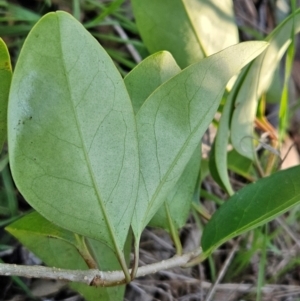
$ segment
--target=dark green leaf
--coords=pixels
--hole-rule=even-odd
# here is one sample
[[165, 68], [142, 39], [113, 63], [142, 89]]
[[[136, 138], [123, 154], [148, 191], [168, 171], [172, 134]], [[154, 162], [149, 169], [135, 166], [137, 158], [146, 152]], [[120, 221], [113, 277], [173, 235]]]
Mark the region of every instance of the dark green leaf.
[[233, 149], [234, 150], [229, 151], [227, 155], [228, 168], [238, 174], [246, 178], [246, 179], [250, 179], [254, 176], [254, 172], [253, 168], [252, 161], [245, 157], [240, 155], [237, 151]]
[[8, 98], [11, 81], [12, 75], [12, 70], [9, 53], [4, 41], [0, 37], [0, 94], [0, 150], [2, 150], [3, 145], [7, 137], [7, 114]]
[[202, 237], [202, 246], [204, 254], [207, 255], [219, 246], [228, 240], [246, 231], [248, 231], [273, 219], [277, 216], [285, 212], [300, 202], [300, 167], [298, 166], [293, 168], [278, 172], [268, 177], [261, 179], [255, 183], [249, 185], [237, 192], [218, 209], [205, 227]]

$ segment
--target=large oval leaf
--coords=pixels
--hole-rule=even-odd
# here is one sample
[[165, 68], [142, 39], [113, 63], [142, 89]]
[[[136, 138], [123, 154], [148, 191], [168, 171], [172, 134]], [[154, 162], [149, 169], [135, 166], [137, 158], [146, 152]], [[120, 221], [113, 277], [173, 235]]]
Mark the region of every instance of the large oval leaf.
[[273, 219], [277, 216], [283, 213], [300, 202], [300, 167], [298, 166], [290, 169], [278, 172], [268, 177], [261, 179], [255, 183], [249, 185], [237, 192], [220, 207], [214, 214], [204, 229], [201, 242], [203, 252], [207, 255], [223, 243], [232, 238], [246, 231], [248, 231]]
[[84, 29], [82, 25], [66, 12], [49, 13], [40, 20], [28, 36], [18, 60], [12, 83], [8, 114], [10, 163], [14, 179], [20, 191], [31, 205], [44, 216], [54, 223], [69, 230], [104, 242], [116, 250], [122, 250], [129, 228], [136, 199], [138, 172], [138, 157], [135, 120], [129, 97], [122, 79], [109, 56], [93, 37]]
[[151, 94], [139, 111], [136, 117], [138, 133], [140, 164], [140, 178], [138, 198], [133, 219], [133, 230], [138, 239], [144, 228], [162, 204], [168, 193], [174, 186], [178, 180], [218, 108], [221, 98], [228, 80], [250, 61], [264, 50], [268, 45], [263, 42], [247, 42], [226, 49], [195, 64], [190, 66], [158, 88]]
[[273, 76], [279, 62], [287, 48], [290, 41], [290, 33], [292, 32], [294, 23], [295, 34], [300, 31], [300, 8], [297, 11], [278, 26], [266, 39], [270, 44], [267, 50], [254, 60], [248, 70], [245, 72], [243, 81], [240, 85], [238, 93], [236, 94], [235, 107], [231, 122], [231, 140], [234, 147], [240, 154], [252, 160], [255, 160], [255, 155], [253, 139], [253, 127], [257, 109], [257, 103], [262, 94], [267, 91], [272, 81]]
[[[51, 223], [36, 212], [33, 212], [20, 219], [6, 228], [6, 230], [16, 237], [23, 245], [35, 254], [49, 266], [63, 269], [82, 270], [88, 270], [87, 264], [80, 255], [80, 253], [74, 233], [63, 229]], [[125, 289], [125, 286], [110, 287], [104, 288], [101, 287], [97, 288], [80, 283], [70, 283], [70, 287], [82, 294], [87, 301], [122, 301]], [[93, 240], [86, 240], [92, 250], [96, 250], [98, 254], [95, 258], [97, 267], [103, 271], [114, 270], [119, 270], [120, 266], [115, 256], [114, 252], [101, 242]], [[130, 246], [127, 242], [127, 255], [129, 255]]]
[[146, 0], [131, 0], [137, 25], [143, 40], [151, 54], [161, 50], [169, 50], [175, 58], [179, 65], [183, 68], [198, 61], [202, 58], [217, 52], [231, 45], [238, 43], [238, 34], [234, 19], [232, 0], [225, 0], [221, 1], [215, 0], [154, 0], [150, 1]]
[[0, 94], [0, 150], [2, 150], [3, 144], [5, 142], [7, 135], [7, 114], [8, 98], [12, 75], [12, 69], [9, 55], [8, 50], [4, 42], [0, 37]]

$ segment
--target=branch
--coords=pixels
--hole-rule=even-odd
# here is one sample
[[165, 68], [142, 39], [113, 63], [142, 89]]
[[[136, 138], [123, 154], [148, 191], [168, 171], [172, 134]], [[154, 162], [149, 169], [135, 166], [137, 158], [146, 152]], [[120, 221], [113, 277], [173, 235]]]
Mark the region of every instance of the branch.
[[[41, 278], [61, 280], [84, 283], [93, 286], [101, 286], [103, 287], [114, 286], [126, 283], [123, 271], [101, 271], [96, 269], [84, 270], [70, 270], [57, 268], [53, 267], [53, 268], [41, 266], [27, 266], [12, 264], [0, 264], [0, 276], [19, 276], [29, 278]], [[137, 272], [136, 277], [139, 277], [154, 273], [158, 271], [182, 266], [186, 265], [190, 261], [199, 256], [202, 252], [201, 248], [198, 249], [180, 256], [175, 255], [174, 257], [160, 262], [140, 267]]]
[[[139, 53], [133, 45], [129, 43], [126, 43], [125, 46], [133, 58], [134, 60], [137, 64], [141, 62], [142, 60], [142, 58]], [[124, 30], [120, 25], [113, 25], [114, 30], [115, 30], [122, 39], [129, 41], [129, 37], [128, 36]], [[105, 19], [111, 21], [111, 18], [108, 17]]]

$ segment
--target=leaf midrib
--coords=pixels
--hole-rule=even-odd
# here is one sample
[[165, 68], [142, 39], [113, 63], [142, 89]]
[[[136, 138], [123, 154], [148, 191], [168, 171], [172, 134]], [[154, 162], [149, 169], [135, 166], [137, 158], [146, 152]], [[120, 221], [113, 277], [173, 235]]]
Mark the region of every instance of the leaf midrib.
[[87, 151], [84, 141], [82, 132], [79, 125], [79, 122], [76, 110], [74, 107], [74, 104], [72, 95], [71, 91], [71, 87], [67, 74], [66, 70], [67, 70], [65, 63], [64, 57], [64, 53], [62, 47], [62, 36], [61, 31], [60, 20], [58, 15], [55, 16], [57, 16], [59, 31], [60, 48], [62, 60], [63, 69], [64, 71], [67, 84], [67, 88], [70, 96], [72, 110], [75, 118], [77, 130], [79, 134], [80, 139], [82, 146], [83, 151], [87, 164], [88, 170], [92, 180], [92, 184], [96, 193], [97, 199], [104, 217], [104, 219], [108, 227], [109, 232], [114, 246], [115, 247], [117, 252], [119, 253], [120, 251], [119, 247], [116, 240], [113, 229], [106, 211], [106, 209], [101, 197], [100, 191], [99, 191], [92, 167]]
[[[143, 226], [144, 226], [148, 211], [152, 207], [155, 200], [156, 199], [165, 183], [173, 169], [176, 164], [182, 155], [190, 141], [192, 140], [193, 134], [199, 129], [200, 123], [204, 120], [200, 120], [191, 132], [188, 138], [185, 142], [173, 161], [170, 167], [161, 180], [159, 185], [155, 191], [155, 192], [149, 202], [147, 207], [148, 209], [145, 214], [143, 220]], [[209, 111], [211, 110], [212, 106], [205, 112], [204, 116], [206, 116]], [[218, 97], [220, 93], [218, 93], [218, 94], [212, 103], [216, 102], [215, 101]], [[145, 102], [146, 103], [147, 99]]]

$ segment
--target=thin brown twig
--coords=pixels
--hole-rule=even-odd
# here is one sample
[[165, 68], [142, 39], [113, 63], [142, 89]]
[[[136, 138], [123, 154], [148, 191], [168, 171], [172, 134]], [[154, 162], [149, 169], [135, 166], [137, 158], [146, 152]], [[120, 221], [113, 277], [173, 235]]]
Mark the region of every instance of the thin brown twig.
[[211, 301], [216, 291], [218, 285], [223, 278], [233, 258], [235, 254], [238, 249], [241, 236], [236, 241], [226, 260], [223, 265], [219, 273], [215, 282], [210, 288], [208, 293], [207, 293], [205, 301]]
[[296, 244], [297, 244], [298, 248], [300, 248], [300, 241], [293, 232], [290, 228], [285, 222], [286, 221], [283, 221], [281, 217], [277, 217], [276, 220], [288, 235], [293, 239]]

